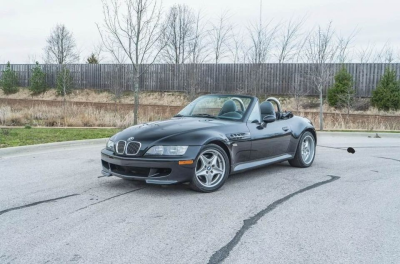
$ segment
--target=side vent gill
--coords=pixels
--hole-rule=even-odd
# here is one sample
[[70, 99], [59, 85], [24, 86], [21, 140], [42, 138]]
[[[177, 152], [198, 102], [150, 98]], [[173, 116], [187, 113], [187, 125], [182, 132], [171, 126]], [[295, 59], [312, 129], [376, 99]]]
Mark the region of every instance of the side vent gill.
[[240, 140], [249, 139], [250, 137], [250, 133], [248, 132], [245, 132], [241, 133], [232, 133], [227, 135], [228, 138], [232, 140]]

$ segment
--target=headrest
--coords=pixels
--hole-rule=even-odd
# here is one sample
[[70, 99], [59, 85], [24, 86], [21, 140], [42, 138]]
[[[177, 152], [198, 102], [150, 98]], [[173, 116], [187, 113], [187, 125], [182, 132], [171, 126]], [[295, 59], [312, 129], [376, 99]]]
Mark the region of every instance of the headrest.
[[267, 101], [264, 102], [260, 104], [260, 109], [261, 113], [263, 116], [268, 115], [273, 115], [275, 114], [275, 110], [271, 102]]
[[220, 111], [219, 115], [222, 115], [226, 113], [233, 112], [237, 111], [237, 109], [236, 105], [233, 100], [229, 100], [225, 102], [222, 107]]

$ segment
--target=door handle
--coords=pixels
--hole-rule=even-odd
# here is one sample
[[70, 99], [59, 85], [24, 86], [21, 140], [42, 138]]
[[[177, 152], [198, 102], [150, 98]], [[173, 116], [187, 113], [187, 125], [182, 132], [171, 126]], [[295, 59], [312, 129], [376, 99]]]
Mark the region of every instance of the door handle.
[[287, 131], [289, 130], [289, 127], [282, 127], [282, 130], [286, 132]]

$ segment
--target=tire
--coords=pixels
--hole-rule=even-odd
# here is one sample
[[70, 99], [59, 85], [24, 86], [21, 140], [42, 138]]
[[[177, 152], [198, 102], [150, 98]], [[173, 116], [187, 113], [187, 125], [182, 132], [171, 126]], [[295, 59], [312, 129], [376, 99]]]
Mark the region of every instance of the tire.
[[[316, 146], [315, 139], [314, 135], [311, 132], [307, 131], [302, 134], [298, 143], [298, 144], [295, 155], [293, 159], [289, 160], [290, 165], [294, 167], [304, 168], [309, 167], [311, 166], [315, 158], [316, 150]], [[307, 147], [303, 145], [306, 140], [307, 141], [309, 146], [308, 148], [308, 154], [313, 156], [306, 156], [307, 150]], [[302, 152], [304, 147], [306, 148], [305, 150], [305, 154], [303, 156]], [[310, 147], [310, 142], [312, 142], [312, 144]]]
[[222, 148], [214, 144], [210, 144], [203, 147], [199, 153], [198, 157], [196, 159], [195, 164], [196, 164], [190, 186], [193, 190], [206, 193], [213, 192], [217, 190], [222, 187], [229, 175], [230, 168], [230, 164], [229, 159], [226, 153]]

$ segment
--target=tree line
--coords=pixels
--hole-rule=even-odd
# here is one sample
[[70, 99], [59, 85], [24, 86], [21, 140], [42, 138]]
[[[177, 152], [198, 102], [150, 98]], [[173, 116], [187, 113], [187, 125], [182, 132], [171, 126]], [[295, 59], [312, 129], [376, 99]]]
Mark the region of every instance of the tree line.
[[[167, 9], [163, 9], [159, 0], [137, 0], [133, 1], [115, 0], [103, 1], [103, 21], [97, 24], [98, 31], [101, 41], [85, 59], [86, 63], [96, 64], [101, 63], [129, 63], [133, 60], [138, 64], [164, 63], [173, 64], [198, 63], [265, 63], [269, 62], [284, 63], [313, 63], [318, 59], [333, 63], [391, 63], [400, 62], [400, 48], [393, 47], [387, 42], [382, 48], [371, 44], [361, 48], [352, 46], [359, 30], [355, 29], [348, 35], [340, 35], [334, 27], [334, 23], [330, 22], [325, 25], [316, 25], [311, 28], [306, 28], [306, 17], [292, 18], [287, 21], [276, 22], [272, 19], [266, 21], [261, 12], [257, 21], [251, 21], [246, 25], [235, 24], [233, 17], [228, 11], [222, 12], [220, 16], [213, 20], [207, 20], [202, 13], [185, 4], [176, 4]], [[79, 63], [81, 59], [73, 33], [62, 24], [58, 24], [52, 30], [46, 41], [46, 45], [44, 49], [43, 62], [50, 64], [62, 64]]]
[[[313, 64], [308, 75], [313, 81], [313, 86], [307, 89], [317, 89], [320, 99], [320, 108], [321, 130], [323, 125], [322, 118], [323, 92], [332, 76], [332, 63], [343, 63], [354, 61], [365, 63], [370, 62], [381, 62], [392, 63], [400, 60], [400, 54], [387, 43], [381, 50], [370, 46], [355, 51], [350, 45], [356, 36], [357, 30], [346, 36], [338, 34], [331, 22], [325, 25], [317, 25], [311, 29], [305, 29], [305, 17], [277, 23], [264, 18], [261, 11], [257, 20], [240, 30], [240, 25], [233, 23], [232, 14], [223, 11], [216, 21], [208, 21], [202, 13], [184, 4], [177, 4], [163, 10], [160, 0], [103, 0], [103, 21], [97, 24], [101, 42], [86, 59], [86, 63], [101, 63], [106, 53], [114, 64], [130, 63], [133, 67], [132, 75], [135, 80], [132, 89], [134, 93], [134, 124], [137, 124], [140, 86], [139, 77], [148, 70], [148, 65], [155, 63], [182, 64], [189, 63], [220, 63], [224, 62], [260, 64], [268, 62], [286, 63], [291, 62], [305, 62]], [[80, 61], [74, 36], [63, 24], [55, 26], [47, 40], [47, 44], [44, 50], [44, 59], [46, 63], [68, 64]], [[60, 82], [68, 83], [70, 77], [68, 69], [64, 68], [60, 74]], [[66, 94], [65, 84], [60, 93]], [[297, 95], [305, 92], [294, 89]]]

